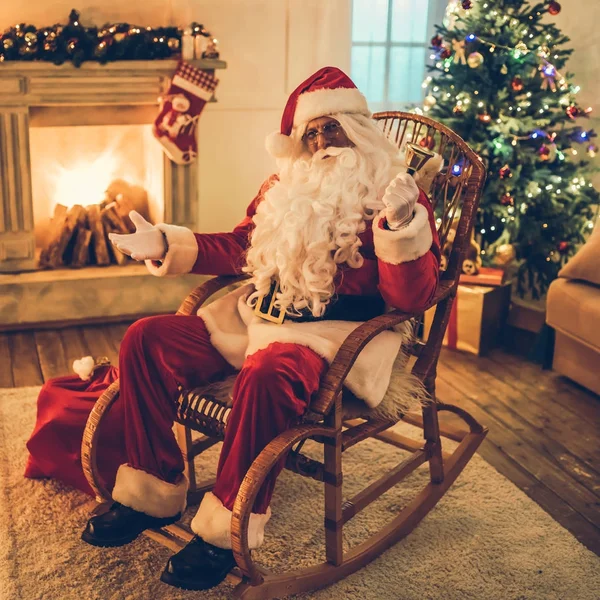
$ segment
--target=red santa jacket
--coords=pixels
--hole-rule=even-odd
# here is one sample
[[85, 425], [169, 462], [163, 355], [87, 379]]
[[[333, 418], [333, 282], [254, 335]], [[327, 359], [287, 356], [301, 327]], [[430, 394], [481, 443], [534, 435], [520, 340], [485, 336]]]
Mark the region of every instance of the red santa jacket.
[[[421, 191], [413, 222], [406, 228], [397, 232], [385, 230], [385, 218], [381, 214], [372, 221], [368, 221], [366, 229], [359, 236], [362, 243], [361, 252], [365, 263], [359, 268], [352, 268], [341, 264], [336, 277], [336, 293], [346, 295], [381, 296], [387, 305], [408, 312], [417, 312], [431, 300], [437, 287], [439, 270], [440, 248], [431, 205], [425, 193]], [[279, 179], [273, 174], [262, 185], [258, 193], [247, 208], [246, 217], [229, 233], [194, 233], [198, 254], [190, 271], [197, 274], [218, 275], [232, 275], [241, 273], [254, 224], [253, 217], [266, 192]]]

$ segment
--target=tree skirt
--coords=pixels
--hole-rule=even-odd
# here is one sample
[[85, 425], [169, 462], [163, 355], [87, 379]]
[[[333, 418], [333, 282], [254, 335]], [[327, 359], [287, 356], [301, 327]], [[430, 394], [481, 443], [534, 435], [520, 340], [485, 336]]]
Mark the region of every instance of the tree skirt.
[[[521, 491], [476, 455], [457, 481], [416, 530], [363, 569], [330, 587], [296, 597], [320, 599], [359, 598], [363, 599], [442, 600], [597, 600], [600, 587], [600, 560]], [[79, 540], [90, 506], [90, 497], [54, 480], [25, 480], [22, 475], [26, 459], [25, 442], [33, 428], [38, 388], [0, 389], [0, 600], [129, 600], [230, 599], [233, 587], [227, 582], [209, 592], [186, 592], [164, 585], [158, 579], [171, 551], [144, 536], [123, 548], [103, 549], [92, 547]], [[254, 556], [269, 569], [313, 564], [323, 559], [321, 484], [284, 471], [277, 484], [265, 544]], [[421, 468], [405, 483], [386, 493], [376, 504], [357, 516], [344, 529], [346, 547], [352, 546], [386, 522], [419, 490], [428, 475], [426, 468]], [[345, 452], [344, 491], [347, 497], [358, 491], [367, 479], [371, 479], [400, 462], [403, 452], [375, 441], [366, 441]], [[205, 459], [206, 472], [214, 473], [217, 448]]]

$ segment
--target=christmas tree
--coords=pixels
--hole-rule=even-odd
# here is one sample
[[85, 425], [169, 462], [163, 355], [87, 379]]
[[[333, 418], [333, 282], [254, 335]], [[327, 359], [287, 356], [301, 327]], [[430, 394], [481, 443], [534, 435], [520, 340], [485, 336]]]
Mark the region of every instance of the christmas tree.
[[429, 115], [447, 125], [465, 139], [484, 161], [488, 169], [486, 186], [482, 196], [475, 231], [481, 246], [484, 265], [503, 265], [516, 260], [517, 290], [521, 296], [530, 293], [535, 299], [543, 295], [561, 267], [593, 228], [594, 207], [600, 196], [589, 181], [593, 167], [589, 160], [598, 150], [593, 140], [595, 133], [585, 127], [589, 110], [577, 104], [578, 87], [570, 82], [570, 76], [564, 69], [571, 51], [563, 46], [569, 41], [553, 23], [553, 17], [562, 9], [558, 2], [531, 3], [526, 0], [451, 0], [444, 22], [431, 41], [435, 63], [423, 85], [427, 90], [424, 106]]

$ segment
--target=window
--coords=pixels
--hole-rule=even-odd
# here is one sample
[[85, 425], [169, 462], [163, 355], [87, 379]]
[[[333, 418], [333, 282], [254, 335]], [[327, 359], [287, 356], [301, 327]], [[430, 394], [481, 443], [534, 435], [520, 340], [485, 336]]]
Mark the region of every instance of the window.
[[442, 21], [447, 0], [353, 0], [352, 15], [352, 36], [351, 75], [358, 88], [365, 93], [372, 111], [408, 109], [421, 104], [423, 91], [421, 84], [425, 76], [425, 66], [429, 58], [430, 39], [435, 34], [434, 25]]

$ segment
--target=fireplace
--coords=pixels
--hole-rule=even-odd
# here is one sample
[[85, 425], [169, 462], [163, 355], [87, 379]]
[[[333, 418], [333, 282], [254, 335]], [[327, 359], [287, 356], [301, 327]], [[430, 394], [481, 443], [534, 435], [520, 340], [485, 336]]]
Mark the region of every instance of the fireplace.
[[[190, 288], [190, 277], [169, 286], [146, 273], [144, 266], [130, 261], [124, 266], [90, 266], [66, 274], [66, 269], [40, 270], [39, 255], [49, 232], [49, 220], [57, 203], [67, 206], [99, 203], [104, 200], [104, 190], [117, 180], [145, 193], [149, 219], [195, 228], [197, 216], [197, 170], [195, 165], [177, 165], [168, 159], [151, 133], [151, 124], [158, 112], [158, 98], [166, 89], [178, 62], [171, 60], [150, 61], [124, 61], [105, 64], [85, 63], [79, 68], [66, 64], [59, 66], [38, 62], [0, 62], [0, 290], [0, 327], [17, 327], [26, 323], [67, 322], [74, 316], [88, 320], [172, 311]], [[198, 68], [211, 71], [226, 67], [223, 61], [207, 59], [192, 61]], [[95, 309], [82, 309], [81, 294], [94, 299]], [[77, 311], [69, 300], [68, 287], [72, 296], [79, 295]], [[34, 305], [53, 306], [53, 310], [33, 310]], [[116, 287], [124, 293], [119, 298], [113, 294]], [[103, 301], [100, 295], [106, 289], [111, 290]], [[41, 295], [35, 289], [38, 283], [45, 292]], [[24, 306], [25, 301], [31, 304], [31, 310]], [[150, 300], [140, 298], [145, 292]], [[153, 291], [159, 285], [160, 293]]]

